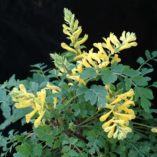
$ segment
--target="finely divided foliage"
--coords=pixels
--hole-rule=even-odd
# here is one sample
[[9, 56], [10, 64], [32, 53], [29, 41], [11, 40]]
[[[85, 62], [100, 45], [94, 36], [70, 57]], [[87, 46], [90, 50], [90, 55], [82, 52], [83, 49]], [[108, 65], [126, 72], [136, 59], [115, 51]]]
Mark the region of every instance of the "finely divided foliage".
[[[63, 33], [67, 36], [68, 42], [61, 43], [61, 47], [67, 51], [60, 55], [56, 53], [50, 54], [55, 68], [49, 70], [45, 64], [37, 64], [32, 66], [32, 77], [25, 80], [16, 80], [14, 75], [0, 86], [0, 108], [4, 118], [0, 125], [0, 139], [1, 157], [5, 157], [11, 155], [14, 157], [54, 157], [58, 156], [65, 157], [149, 157], [155, 157], [157, 154], [157, 144], [156, 140], [157, 134], [157, 119], [153, 116], [157, 111], [154, 107], [152, 101], [154, 97], [151, 89], [157, 87], [157, 82], [152, 82], [150, 73], [154, 70], [152, 65], [153, 61], [157, 62], [157, 51], [150, 52], [147, 50], [144, 57], [139, 57], [137, 60], [139, 67], [135, 69], [121, 63], [120, 52], [129, 48], [137, 46], [136, 37], [135, 33], [123, 31], [119, 38], [114, 35], [114, 33], [110, 33], [108, 38], [103, 37], [102, 42], [94, 43], [92, 48], [89, 49], [84, 45], [88, 38], [88, 34], [82, 35], [83, 30], [75, 16], [71, 11], [65, 8], [64, 15]], [[19, 131], [17, 128], [10, 130], [6, 137], [5, 130], [12, 124], [18, 124]], [[20, 128], [25, 128], [29, 124], [30, 128], [24, 131]]]

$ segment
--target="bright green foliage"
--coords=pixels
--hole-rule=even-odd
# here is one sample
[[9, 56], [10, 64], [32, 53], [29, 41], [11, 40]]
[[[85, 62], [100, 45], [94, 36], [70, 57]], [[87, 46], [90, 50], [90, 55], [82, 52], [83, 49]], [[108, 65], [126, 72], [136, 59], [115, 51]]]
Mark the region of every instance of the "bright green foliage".
[[117, 80], [117, 75], [113, 73], [110, 69], [106, 68], [107, 69], [103, 69], [101, 73], [102, 80], [104, 84], [113, 83]]
[[100, 107], [104, 107], [107, 101], [106, 100], [106, 96], [107, 94], [105, 88], [102, 86], [92, 85], [90, 89], [88, 90], [87, 91], [84, 96], [86, 101], [87, 101], [89, 100], [92, 106], [93, 105], [95, 104]]
[[[137, 36], [133, 33], [123, 31], [120, 41], [112, 32], [108, 38], [104, 38], [105, 43], [96, 43], [94, 44], [98, 51], [94, 48], [90, 50], [90, 54], [84, 50], [85, 46], [83, 45], [87, 39], [87, 35], [80, 37], [82, 32], [82, 28], [75, 16], [69, 9], [64, 10], [65, 15], [64, 19], [65, 23], [63, 26], [64, 32], [68, 37], [70, 44], [63, 43], [62, 46], [67, 51], [60, 55], [56, 53], [50, 55], [53, 60], [54, 69], [48, 69], [44, 63], [36, 64], [32, 66], [32, 76], [23, 80], [17, 80], [14, 75], [7, 81], [0, 85], [0, 108], [3, 118], [0, 124], [0, 145], [1, 157], [11, 156], [16, 157], [107, 157], [157, 157], [157, 134], [150, 129], [157, 127], [157, 118], [154, 116], [157, 112], [154, 106], [153, 101], [154, 97], [152, 89], [156, 91], [157, 85], [157, 81], [151, 82], [151, 74], [154, 70], [153, 65], [157, 60], [157, 51], [151, 52], [147, 50], [144, 57], [139, 57], [137, 60], [139, 67], [135, 69], [128, 65], [120, 64], [119, 51], [138, 45], [135, 40]], [[38, 115], [34, 114], [30, 121], [27, 125], [25, 116], [32, 112], [32, 108], [17, 108], [10, 92], [22, 84], [28, 91], [22, 91], [26, 94], [31, 93], [39, 98], [33, 101], [37, 107], [41, 107], [43, 95], [38, 92], [45, 89], [44, 106], [45, 111], [43, 117], [39, 120], [42, 122], [38, 127], [34, 127], [33, 123], [37, 119]], [[125, 139], [121, 140], [114, 138], [110, 138], [114, 132], [114, 135], [119, 133], [123, 128], [130, 129]], [[6, 130], [15, 125], [19, 126], [6, 133]], [[110, 125], [104, 122], [109, 122], [109, 120], [113, 120]], [[115, 132], [112, 127], [116, 128], [119, 132]], [[27, 106], [27, 100], [27, 96], [24, 101]], [[28, 125], [29, 129], [23, 131]], [[110, 136], [105, 132], [110, 132]], [[99, 118], [105, 123], [100, 122]]]
[[94, 68], [86, 68], [81, 74], [81, 78], [85, 80], [91, 80], [96, 78], [97, 76], [97, 74]]

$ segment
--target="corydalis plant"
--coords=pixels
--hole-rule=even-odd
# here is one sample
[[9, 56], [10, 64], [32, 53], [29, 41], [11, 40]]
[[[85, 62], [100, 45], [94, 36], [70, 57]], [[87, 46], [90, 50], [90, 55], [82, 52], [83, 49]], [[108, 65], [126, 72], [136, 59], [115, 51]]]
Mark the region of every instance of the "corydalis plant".
[[0, 130], [4, 131], [7, 126], [20, 120], [23, 125], [28, 123], [33, 124], [31, 130], [20, 133], [15, 130], [11, 130], [6, 138], [0, 131], [0, 145], [3, 150], [1, 156], [5, 157], [15, 149], [14, 157], [50, 157], [54, 156], [69, 157], [102, 157], [107, 156], [112, 157], [125, 156], [130, 157], [149, 156], [154, 157], [157, 153], [156, 135], [151, 132], [157, 133], [156, 125], [157, 120], [153, 115], [157, 110], [152, 108], [153, 93], [150, 87], [157, 87], [157, 82], [150, 83], [151, 78], [148, 74], [152, 72], [153, 68], [150, 61], [156, 61], [157, 55], [157, 51], [150, 52], [146, 50], [145, 57], [140, 57], [137, 61], [140, 65], [136, 70], [127, 65], [121, 64], [120, 52], [131, 47], [137, 46], [135, 33], [123, 31], [119, 38], [112, 33], [109, 34], [109, 37], [103, 37], [102, 42], [94, 43], [91, 49], [86, 48], [85, 43], [88, 38], [88, 34], [82, 35], [82, 28], [75, 16], [70, 10], [64, 8], [64, 17], [65, 23], [63, 26], [63, 32], [67, 37], [68, 41], [61, 43], [62, 48], [67, 51], [60, 55], [55, 53], [50, 55], [53, 61], [55, 69], [47, 69], [45, 64], [39, 64], [33, 65], [33, 76], [24, 80], [16, 80], [14, 76], [0, 86], [0, 105], [5, 121], [0, 126]]
[[[61, 45], [64, 49], [69, 51], [70, 52], [75, 54], [75, 56], [74, 60], [76, 60], [76, 67], [71, 70], [71, 74], [67, 74], [67, 77], [78, 82], [83, 84], [86, 85], [86, 81], [80, 78], [80, 74], [82, 73], [85, 68], [94, 68], [98, 74], [99, 72], [100, 74], [100, 69], [104, 69], [108, 67], [117, 62], [117, 63], [121, 61], [121, 60], [118, 55], [119, 52], [125, 49], [127, 49], [133, 46], [137, 46], [136, 38], [135, 33], [126, 32], [124, 31], [121, 36], [119, 41], [118, 38], [112, 33], [110, 33], [109, 37], [105, 38], [103, 38], [104, 42], [94, 43], [93, 46], [98, 49], [96, 50], [93, 48], [88, 51], [81, 51], [81, 44], [84, 44], [86, 41], [88, 36], [85, 34], [83, 38], [78, 37], [82, 34], [82, 29], [77, 19], [75, 19], [75, 15], [71, 13], [68, 9], [64, 9], [65, 18], [64, 19], [67, 25], [63, 24], [63, 33], [67, 35], [69, 40], [70, 40], [70, 44], [62, 43]], [[134, 104], [133, 99], [132, 97], [132, 100], [127, 99], [128, 92], [129, 93], [133, 93], [129, 96], [134, 96], [134, 93], [132, 88], [131, 90], [123, 94], [117, 98], [111, 103], [107, 105], [105, 103], [106, 108], [110, 108], [112, 110], [108, 113], [103, 115], [100, 119], [100, 121], [104, 121], [108, 118], [111, 113], [113, 113], [113, 115], [112, 119], [107, 122], [105, 122], [102, 126], [105, 132], [109, 132], [108, 135], [109, 138], [113, 137], [115, 138], [122, 139], [126, 138], [127, 133], [131, 132], [131, 130], [128, 126], [129, 124], [129, 120], [130, 120], [135, 118], [134, 111], [127, 108]], [[122, 101], [127, 101], [123, 104]]]

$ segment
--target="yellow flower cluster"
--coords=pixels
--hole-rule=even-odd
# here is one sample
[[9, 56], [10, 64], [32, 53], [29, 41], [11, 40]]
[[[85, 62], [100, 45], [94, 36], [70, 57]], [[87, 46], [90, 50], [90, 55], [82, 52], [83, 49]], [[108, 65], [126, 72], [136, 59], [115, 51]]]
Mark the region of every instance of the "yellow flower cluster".
[[92, 44], [99, 50], [97, 52], [93, 52], [93, 49], [90, 50], [89, 53], [85, 52], [75, 57], [76, 61], [77, 59], [78, 61], [77, 67], [72, 71], [75, 72], [79, 72], [79, 73], [83, 71], [83, 67], [87, 68], [92, 67], [96, 69], [100, 69], [106, 67], [111, 63], [112, 64], [116, 62], [120, 62], [121, 60], [118, 55], [117, 53], [123, 50], [137, 45], [136, 41], [135, 43], [136, 37], [134, 33], [127, 32], [127, 33], [124, 31], [121, 36], [120, 39], [122, 42], [119, 41], [116, 36], [112, 33], [109, 34], [111, 35], [107, 38], [103, 38], [105, 42], [100, 43], [96, 43]]
[[116, 138], [120, 140], [122, 140], [126, 137], [129, 132], [132, 132], [132, 130], [129, 126], [129, 121], [133, 119], [135, 119], [135, 114], [133, 110], [128, 108], [131, 106], [133, 106], [135, 105], [133, 99], [134, 93], [133, 89], [130, 89], [130, 90], [122, 94], [118, 95], [113, 99], [111, 103], [108, 104], [107, 103], [105, 108], [110, 110], [110, 111], [105, 113], [100, 117], [100, 121], [105, 123], [102, 126], [103, 130], [108, 133], [108, 138]]
[[79, 26], [79, 22], [76, 18], [75, 20], [75, 15], [69, 10], [65, 8], [64, 11], [64, 19], [66, 24], [63, 24], [63, 33], [67, 35], [69, 40], [70, 40], [70, 47], [69, 45], [65, 43], [61, 43], [62, 48], [63, 48], [68, 51], [73, 53], [77, 54], [77, 55], [82, 53], [81, 46], [84, 42], [85, 43], [88, 38], [88, 35], [86, 34], [82, 37], [80, 37], [80, 36], [82, 32], [82, 28], [83, 27]]
[[37, 92], [37, 94], [36, 96], [32, 93], [27, 92], [27, 91], [24, 85], [20, 83], [19, 88], [15, 88], [11, 91], [10, 96], [11, 94], [12, 99], [15, 103], [15, 107], [18, 108], [27, 108], [29, 107], [33, 109], [33, 111], [25, 115], [26, 119], [26, 123], [29, 123], [31, 120], [33, 116], [35, 116], [36, 112], [39, 115], [37, 119], [35, 119], [34, 124], [35, 127], [38, 127], [41, 123], [41, 121], [46, 111], [45, 103], [46, 95], [46, 90], [44, 89], [40, 90], [42, 91]]
[[125, 49], [127, 49], [134, 46], [137, 46], [136, 37], [135, 33], [131, 33], [129, 32], [123, 31], [121, 36], [119, 41], [116, 36], [112, 33], [111, 32], [108, 38], [104, 38], [102, 39], [106, 42], [102, 43], [103, 47], [110, 51], [111, 54], [114, 54], [119, 52]]
[[133, 46], [137, 46], [136, 37], [135, 33], [132, 33], [123, 31], [121, 36], [119, 40], [113, 33], [110, 33], [109, 37], [105, 38], [103, 38], [104, 42], [100, 43], [95, 43], [92, 45], [98, 49], [95, 53], [93, 49], [93, 48], [88, 51], [90, 52], [83, 51], [82, 53], [81, 46], [81, 45], [85, 43], [85, 42], [88, 38], [88, 35], [85, 34], [83, 38], [80, 38], [80, 34], [82, 33], [82, 29], [77, 19], [75, 19], [75, 16], [70, 10], [66, 9], [64, 11], [64, 19], [66, 24], [63, 24], [63, 33], [67, 35], [69, 40], [71, 41], [69, 45], [65, 43], [61, 43], [62, 48], [70, 52], [73, 52], [76, 56], [74, 60], [78, 61], [76, 66], [72, 71], [72, 73], [67, 75], [67, 77], [80, 83], [81, 84], [85, 84], [84, 80], [81, 79], [79, 75], [83, 70], [84, 68], [88, 68], [91, 67], [95, 69], [100, 69], [106, 67], [110, 64], [112, 64], [116, 62], [120, 62], [121, 60], [118, 55], [119, 52], [125, 49], [127, 49]]
[[[19, 88], [14, 88], [10, 93], [11, 96], [13, 101], [15, 102], [15, 107], [18, 108], [32, 108], [32, 111], [29, 113], [25, 115], [26, 121], [26, 123], [29, 123], [34, 116], [37, 115], [39, 116], [34, 120], [34, 126], [35, 128], [39, 126], [42, 122], [42, 120], [46, 111], [47, 107], [46, 106], [46, 89], [48, 89], [52, 90], [53, 93], [58, 92], [60, 91], [59, 87], [52, 85], [51, 85], [48, 83], [46, 88], [42, 89], [36, 93], [36, 95], [27, 91], [24, 85], [22, 84], [19, 85]], [[53, 100], [54, 108], [55, 108], [57, 103], [57, 99], [58, 98], [54, 97], [54, 102]]]

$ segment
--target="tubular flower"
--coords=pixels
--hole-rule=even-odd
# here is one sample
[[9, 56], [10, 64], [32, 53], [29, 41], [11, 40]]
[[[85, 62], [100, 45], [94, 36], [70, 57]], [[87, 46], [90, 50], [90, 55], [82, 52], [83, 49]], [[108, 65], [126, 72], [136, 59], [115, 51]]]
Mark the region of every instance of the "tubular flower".
[[108, 133], [108, 138], [116, 138], [120, 140], [124, 140], [122, 139], [126, 138], [127, 134], [133, 130], [129, 127], [128, 128], [129, 122], [129, 121], [135, 118], [135, 114], [133, 110], [128, 108], [131, 106], [133, 106], [135, 105], [133, 100], [134, 92], [131, 88], [130, 90], [122, 94], [116, 96], [114, 100], [112, 100], [112, 102], [108, 104], [107, 103], [105, 108], [110, 110], [110, 111], [105, 113], [100, 117], [100, 121], [105, 123], [102, 126], [103, 130]]
[[118, 55], [119, 54], [115, 54], [112, 59], [111, 62], [111, 64], [118, 62], [116, 63], [121, 62], [121, 60]]
[[120, 62], [121, 60], [117, 54], [118, 52], [136, 45], [138, 44], [135, 42], [136, 38], [135, 33], [132, 33], [123, 31], [122, 35], [120, 38], [121, 41], [118, 40], [116, 36], [112, 33], [109, 34], [111, 35], [107, 38], [103, 38], [105, 42], [101, 43], [95, 43], [92, 45], [98, 49], [98, 51], [94, 53], [92, 48], [89, 52], [90, 53], [84, 52], [74, 58], [77, 60], [77, 67], [72, 70], [73, 73], [77, 73], [75, 72], [81, 73], [85, 67], [86, 68], [92, 67], [96, 69], [100, 69], [106, 67], [111, 63], [112, 64], [116, 62]]
[[15, 105], [16, 108], [24, 108], [31, 107], [33, 104], [33, 99], [36, 97], [31, 93], [27, 92], [24, 85], [22, 83], [21, 85], [20, 83], [19, 88], [14, 88], [10, 94], [12, 98], [13, 101], [16, 102]]
[[32, 111], [29, 113], [25, 115], [26, 121], [26, 123], [29, 123], [34, 116], [37, 115], [38, 115], [37, 119], [35, 119], [34, 124], [35, 127], [37, 127], [42, 123], [42, 119], [46, 111], [45, 103], [46, 97], [46, 90], [44, 89], [40, 90], [42, 91], [37, 92], [36, 96], [32, 93], [27, 92], [24, 85], [20, 83], [19, 88], [15, 88], [11, 91], [10, 96], [11, 94], [12, 99], [15, 103], [15, 107], [18, 108], [32, 108]]
[[104, 38], [102, 39], [106, 42], [103, 43], [103, 47], [109, 51], [110, 51], [110, 52], [112, 55], [119, 52], [120, 51], [125, 50], [123, 49], [127, 49], [131, 47], [137, 46], [136, 37], [135, 33], [132, 33], [123, 31], [121, 36], [119, 41], [116, 36], [112, 33], [111, 32], [108, 38]]
[[81, 80], [80, 76], [71, 75], [67, 74], [67, 78], [71, 79], [79, 83], [80, 84], [86, 85], [86, 83], [82, 78]]
[[81, 45], [85, 43], [88, 38], [88, 35], [86, 34], [82, 37], [80, 37], [80, 36], [82, 32], [82, 28], [83, 27], [79, 26], [79, 21], [76, 19], [74, 14], [69, 10], [65, 8], [64, 11], [64, 19], [66, 24], [63, 24], [63, 33], [67, 35], [69, 37], [66, 37], [70, 40], [70, 44], [69, 45], [65, 43], [61, 43], [61, 47], [68, 51], [76, 54], [77, 55], [82, 54]]
[[98, 53], [93, 52], [93, 49], [91, 49], [88, 54], [84, 55], [85, 56], [81, 59], [83, 60], [78, 61], [77, 67], [72, 70], [73, 75], [74, 74], [76, 73], [80, 73], [82, 72], [84, 68], [92, 68], [92, 67], [96, 69], [101, 69], [99, 68], [107, 67], [109, 63], [109, 58], [106, 54], [106, 53], [101, 52], [103, 51], [98, 51]]

